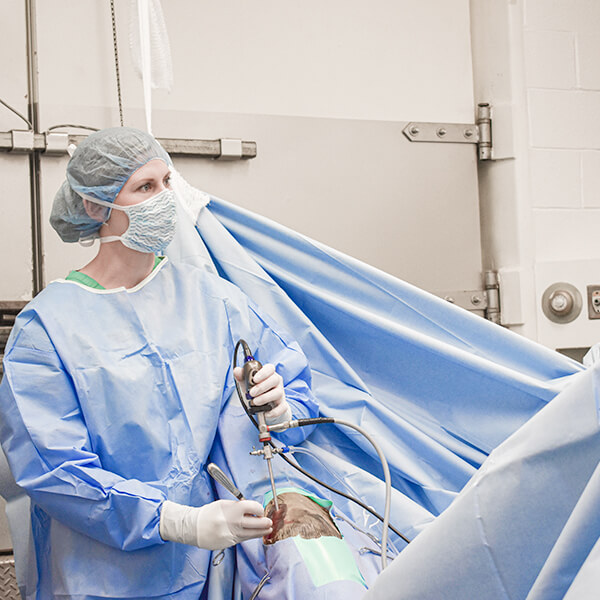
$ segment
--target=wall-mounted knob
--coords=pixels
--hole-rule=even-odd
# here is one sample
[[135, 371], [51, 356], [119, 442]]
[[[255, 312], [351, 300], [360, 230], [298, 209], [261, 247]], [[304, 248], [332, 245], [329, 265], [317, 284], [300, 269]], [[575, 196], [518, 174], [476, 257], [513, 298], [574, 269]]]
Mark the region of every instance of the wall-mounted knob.
[[571, 312], [574, 304], [574, 299], [570, 292], [566, 290], [557, 290], [550, 295], [549, 300], [550, 309], [555, 315], [563, 316]]
[[545, 290], [542, 299], [542, 308], [547, 318], [556, 323], [567, 323], [572, 321], [579, 316], [582, 306], [582, 300], [580, 292], [571, 284], [560, 282], [552, 285]]

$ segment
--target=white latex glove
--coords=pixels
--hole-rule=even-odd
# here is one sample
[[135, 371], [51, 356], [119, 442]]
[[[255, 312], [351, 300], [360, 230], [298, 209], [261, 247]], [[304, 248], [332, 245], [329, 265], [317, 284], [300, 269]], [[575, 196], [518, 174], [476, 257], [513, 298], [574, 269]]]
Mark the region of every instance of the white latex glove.
[[[272, 425], [292, 419], [292, 411], [286, 399], [282, 376], [277, 373], [273, 364], [267, 363], [254, 375], [254, 381], [255, 385], [249, 390], [255, 404], [259, 406], [269, 403], [273, 403], [273, 408], [269, 411], [265, 413], [265, 418], [268, 425]], [[234, 370], [234, 376], [238, 382], [243, 383], [243, 369], [237, 366]]]
[[178, 504], [167, 500], [162, 504], [159, 525], [159, 533], [163, 540], [191, 545], [210, 550], [220, 550], [250, 539], [261, 537], [270, 533], [272, 529], [272, 520], [264, 516], [264, 509], [258, 502], [250, 500], [233, 501], [227, 500], [219, 500], [200, 507], [194, 507]]

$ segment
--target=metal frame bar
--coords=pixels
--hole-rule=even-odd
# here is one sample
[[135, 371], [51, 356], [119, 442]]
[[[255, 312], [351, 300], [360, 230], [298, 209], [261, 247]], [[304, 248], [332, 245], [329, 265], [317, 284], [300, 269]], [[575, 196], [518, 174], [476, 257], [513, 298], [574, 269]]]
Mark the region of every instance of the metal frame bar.
[[[33, 134], [33, 148], [19, 147], [14, 145], [15, 136], [12, 130], [6, 132], [0, 132], [0, 151], [15, 152], [46, 152], [50, 154], [67, 154], [67, 147], [71, 144], [79, 144], [87, 135], [64, 134], [53, 132]], [[176, 156], [194, 156], [202, 158], [218, 159], [223, 157], [222, 149], [224, 140], [220, 139], [212, 140], [173, 138], [157, 138], [166, 151], [170, 154]], [[251, 159], [257, 157], [257, 143], [253, 141], [237, 141], [241, 142], [241, 154], [235, 157], [241, 159]]]
[[[44, 288], [43, 249], [41, 211], [40, 158], [39, 153], [32, 151], [29, 155], [30, 187], [32, 250], [32, 293], [34, 297]], [[28, 117], [34, 132], [38, 131], [39, 112], [38, 107], [39, 98], [37, 48], [36, 15], [36, 0], [25, 0], [26, 20], [27, 60], [28, 82]]]

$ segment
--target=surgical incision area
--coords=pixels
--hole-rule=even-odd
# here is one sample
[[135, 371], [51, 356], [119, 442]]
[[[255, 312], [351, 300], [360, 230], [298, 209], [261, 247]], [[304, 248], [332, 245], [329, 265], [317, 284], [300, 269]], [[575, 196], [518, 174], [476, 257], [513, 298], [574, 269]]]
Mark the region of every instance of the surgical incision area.
[[286, 492], [278, 495], [279, 510], [276, 512], [273, 500], [268, 503], [265, 510], [265, 515], [273, 520], [273, 532], [267, 536], [263, 537], [263, 543], [269, 545], [290, 537], [299, 536], [305, 539], [313, 539], [325, 536], [343, 538], [334, 523], [328, 509], [318, 504], [309, 497], [299, 493], [291, 492]]

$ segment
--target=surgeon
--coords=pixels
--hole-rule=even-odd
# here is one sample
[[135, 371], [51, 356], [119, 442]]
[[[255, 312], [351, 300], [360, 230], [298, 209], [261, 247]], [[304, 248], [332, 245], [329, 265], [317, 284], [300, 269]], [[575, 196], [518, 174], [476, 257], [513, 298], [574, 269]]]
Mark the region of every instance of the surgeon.
[[[170, 185], [172, 162], [155, 138], [136, 129], [120, 128], [95, 132], [78, 146], [68, 164], [66, 179], [55, 198], [49, 221], [65, 242], [99, 239], [98, 253], [89, 264], [48, 285], [18, 316], [5, 352], [3, 381], [0, 387], [0, 439], [16, 481], [30, 495], [34, 558], [27, 567], [26, 598], [91, 600], [112, 598], [195, 600], [205, 596], [210, 551], [269, 534], [273, 524], [255, 500], [217, 500], [205, 469], [221, 412], [234, 388], [232, 359], [235, 342], [242, 337], [250, 343], [263, 366], [251, 391], [257, 404], [274, 403], [266, 421], [317, 416], [317, 406], [310, 389], [310, 370], [301, 348], [253, 305], [238, 288], [206, 270], [170, 262], [162, 253], [176, 232], [176, 199]], [[301, 430], [280, 434], [283, 442], [298, 443]]]

